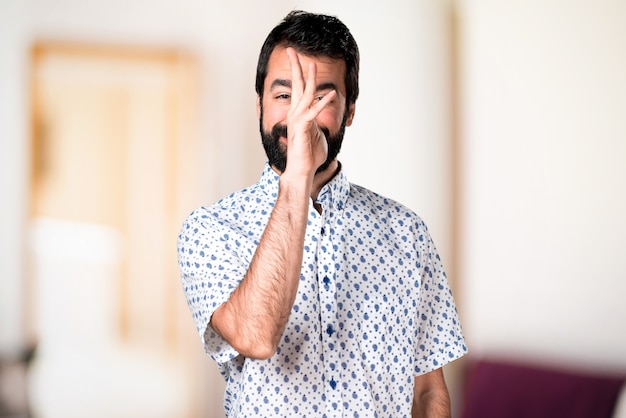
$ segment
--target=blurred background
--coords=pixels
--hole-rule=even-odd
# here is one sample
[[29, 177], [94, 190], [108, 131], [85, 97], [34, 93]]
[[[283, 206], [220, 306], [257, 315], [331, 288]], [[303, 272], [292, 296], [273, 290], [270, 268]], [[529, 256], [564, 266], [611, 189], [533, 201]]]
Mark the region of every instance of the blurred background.
[[265, 161], [255, 116], [254, 74], [258, 51], [267, 33], [293, 8], [338, 15], [352, 31], [361, 50], [361, 95], [340, 156], [349, 179], [402, 202], [424, 217], [447, 266], [471, 355], [445, 369], [454, 402], [454, 416], [460, 416], [466, 363], [473, 358], [511, 358], [609, 374], [626, 371], [626, 47], [626, 2], [619, 0], [577, 1], [565, 0], [277, 1], [141, 0], [0, 0], [0, 400], [0, 416], [71, 417], [222, 417], [222, 381], [213, 362], [203, 353], [183, 296], [176, 263], [176, 234], [188, 212], [256, 181]]

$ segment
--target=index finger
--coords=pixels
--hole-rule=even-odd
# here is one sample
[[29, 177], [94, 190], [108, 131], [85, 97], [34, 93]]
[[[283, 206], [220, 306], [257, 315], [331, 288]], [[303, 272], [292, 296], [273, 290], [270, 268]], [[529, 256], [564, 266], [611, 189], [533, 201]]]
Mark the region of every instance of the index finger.
[[291, 47], [287, 47], [286, 50], [290, 64], [291, 72], [292, 73], [291, 88], [292, 103], [297, 104], [303, 94], [305, 88], [305, 84], [303, 72], [301, 63], [295, 50]]

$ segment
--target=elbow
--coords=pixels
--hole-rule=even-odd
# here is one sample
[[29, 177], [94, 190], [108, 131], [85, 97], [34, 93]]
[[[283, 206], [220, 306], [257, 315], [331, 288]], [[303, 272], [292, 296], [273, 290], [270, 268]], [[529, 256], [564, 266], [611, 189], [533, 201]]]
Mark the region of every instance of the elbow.
[[258, 360], [266, 360], [270, 358], [275, 354], [277, 349], [276, 345], [272, 344], [265, 344], [252, 343], [246, 344], [240, 348], [234, 346], [237, 352], [245, 357]]
[[281, 337], [281, 333], [276, 334], [275, 327], [269, 326], [264, 327], [259, 321], [247, 321], [243, 320], [242, 315], [233, 315], [221, 305], [214, 313], [210, 321], [210, 326], [236, 351], [241, 355], [248, 358], [260, 360], [267, 360], [275, 354]]
[[245, 357], [258, 360], [267, 360], [276, 353], [279, 339], [261, 336], [259, 332], [255, 333], [242, 332], [231, 328], [225, 329], [214, 326], [212, 321], [211, 325], [214, 331], [230, 345], [236, 352]]
[[276, 336], [268, 330], [255, 329], [256, 332], [240, 332], [233, 340], [231, 344], [237, 352], [245, 357], [258, 360], [267, 360], [275, 354], [278, 348], [278, 344], [280, 340], [280, 336]]

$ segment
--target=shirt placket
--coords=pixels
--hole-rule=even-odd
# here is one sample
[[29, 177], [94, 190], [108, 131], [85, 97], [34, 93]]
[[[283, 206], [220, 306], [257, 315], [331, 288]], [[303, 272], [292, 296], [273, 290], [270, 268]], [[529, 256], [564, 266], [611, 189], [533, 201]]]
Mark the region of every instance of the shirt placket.
[[333, 260], [333, 248], [331, 232], [331, 210], [328, 203], [323, 203], [322, 219], [320, 231], [320, 244], [318, 248], [318, 278], [321, 310], [321, 317], [324, 363], [324, 374], [326, 417], [341, 417], [343, 408], [341, 400], [341, 381], [339, 337], [337, 302], [337, 293], [335, 264]]

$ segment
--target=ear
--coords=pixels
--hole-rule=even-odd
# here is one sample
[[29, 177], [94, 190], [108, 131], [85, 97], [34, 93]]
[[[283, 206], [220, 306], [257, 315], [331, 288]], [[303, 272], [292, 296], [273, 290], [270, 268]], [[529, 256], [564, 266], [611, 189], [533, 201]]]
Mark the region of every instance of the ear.
[[256, 108], [257, 119], [260, 119], [261, 115], [261, 98], [257, 93]]
[[354, 118], [355, 112], [355, 103], [353, 103], [349, 105], [347, 118], [346, 119], [346, 126], [351, 126], [352, 123]]

